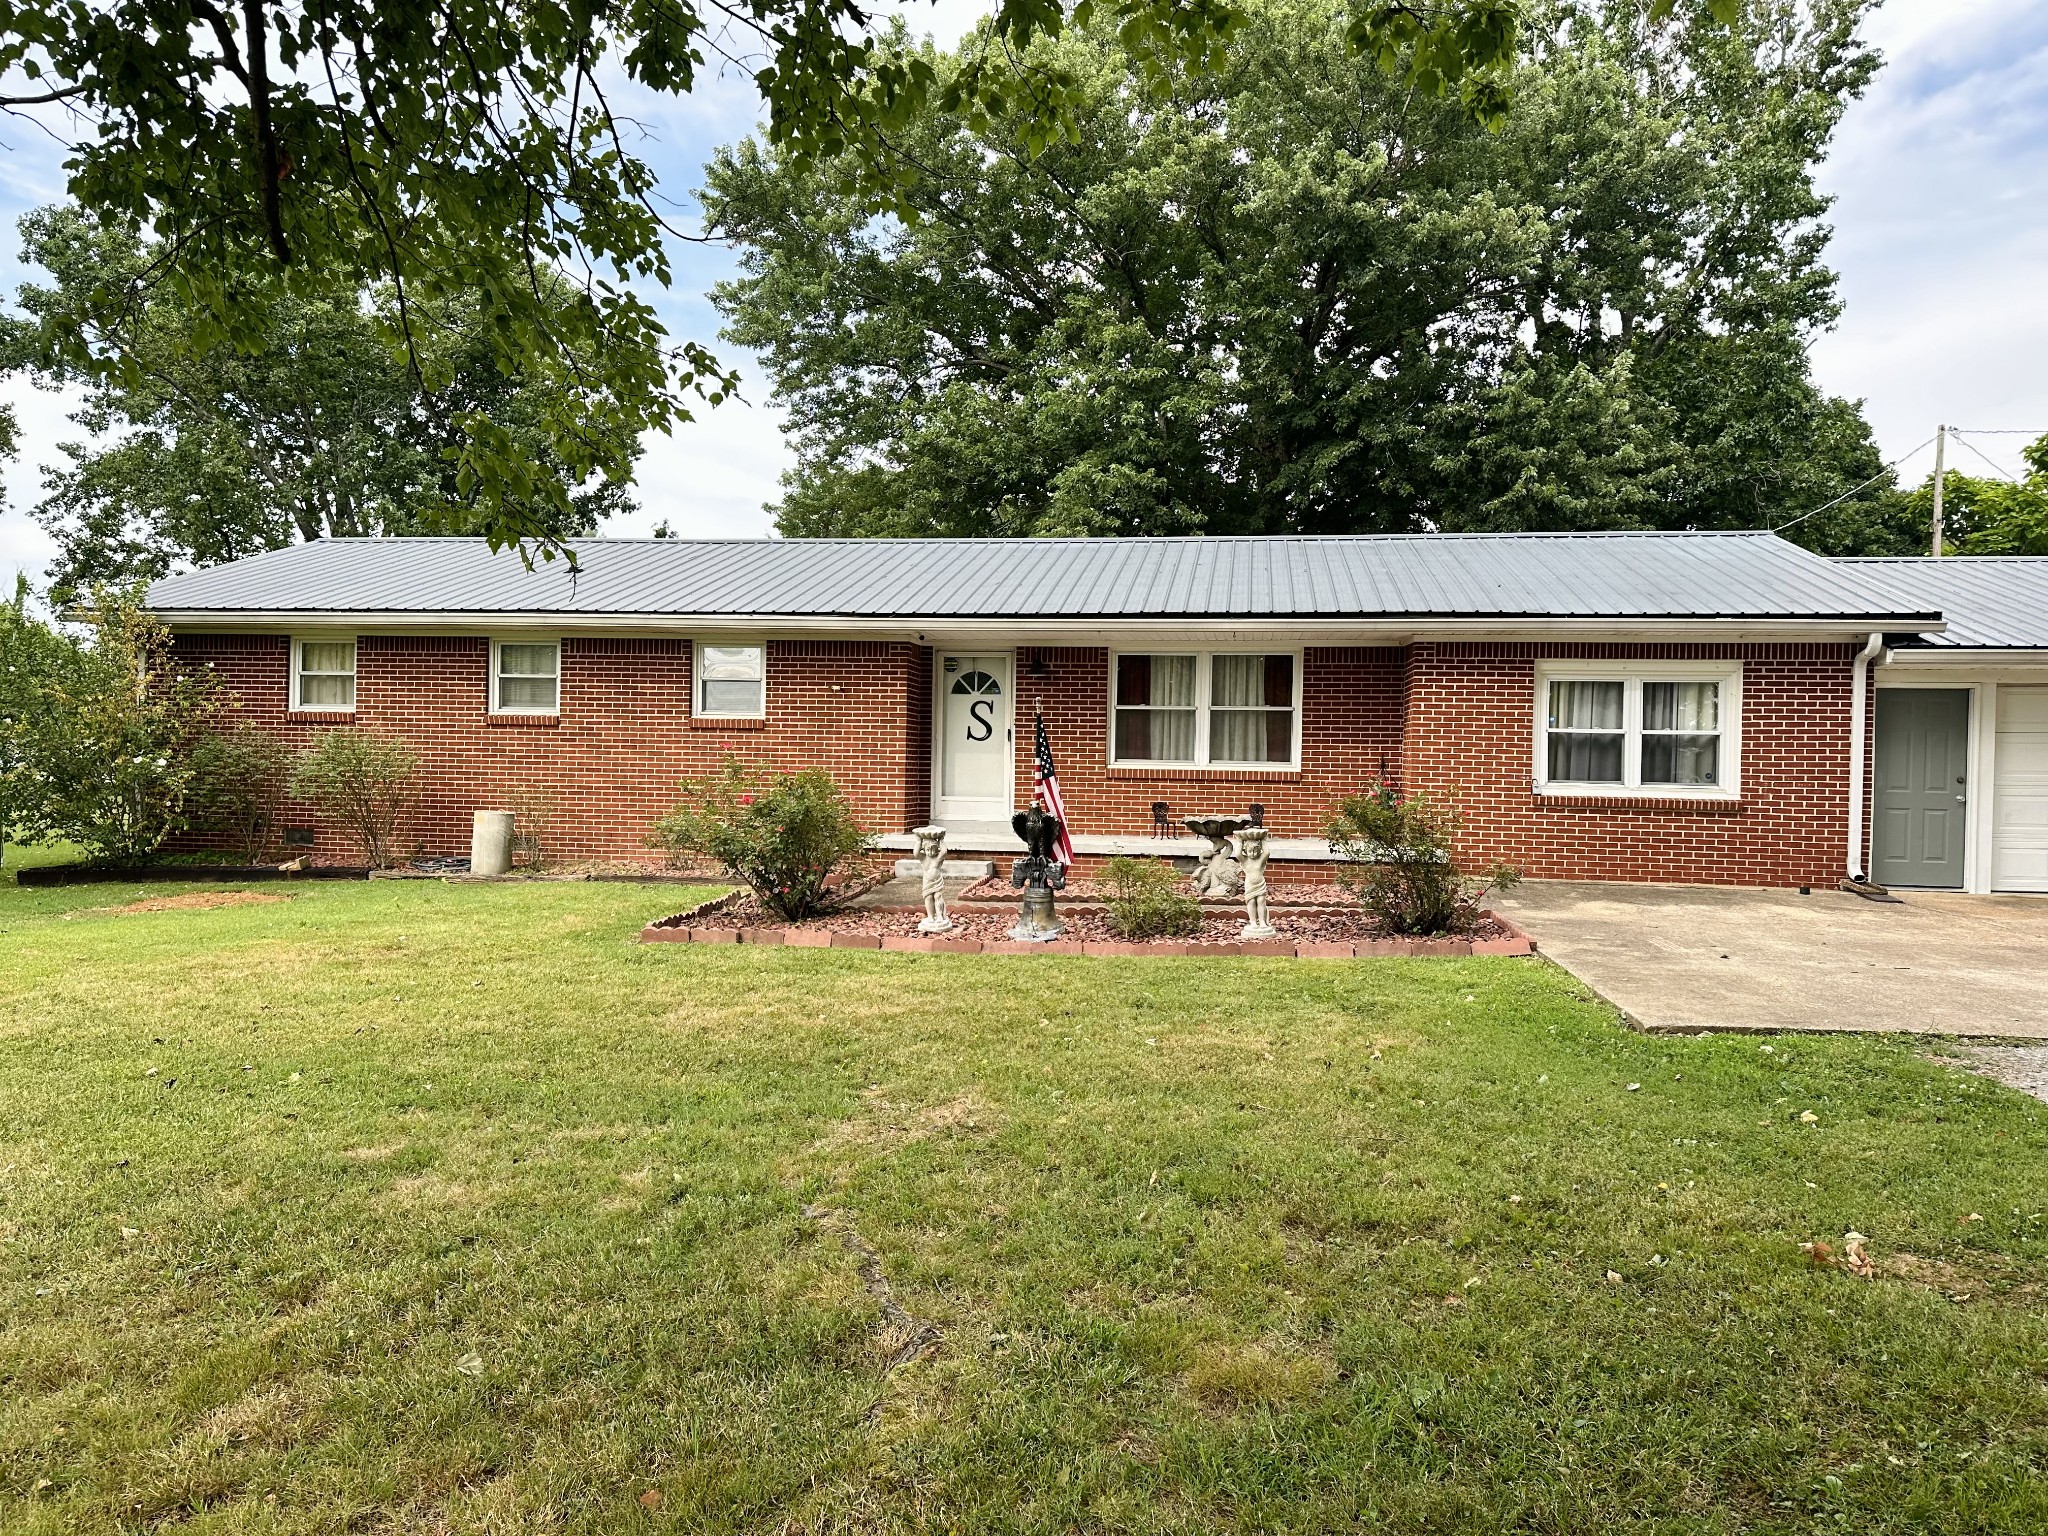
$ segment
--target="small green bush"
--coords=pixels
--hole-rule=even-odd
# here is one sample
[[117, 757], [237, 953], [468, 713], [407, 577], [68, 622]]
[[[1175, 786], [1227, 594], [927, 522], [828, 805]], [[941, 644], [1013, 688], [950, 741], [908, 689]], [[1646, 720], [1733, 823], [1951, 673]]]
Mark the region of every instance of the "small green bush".
[[816, 767], [793, 773], [757, 772], [728, 755], [716, 774], [682, 783], [680, 804], [656, 824], [649, 841], [674, 855], [699, 854], [712, 858], [752, 890], [766, 910], [785, 919], [800, 920], [820, 914], [838, 903], [838, 894], [828, 889], [829, 877], [870, 845], [848, 802], [828, 773]]
[[323, 733], [296, 757], [290, 779], [290, 794], [310, 802], [339, 822], [360, 847], [368, 864], [377, 868], [390, 867], [397, 824], [416, 801], [419, 759], [408, 745], [353, 728], [340, 728]]
[[1170, 867], [1156, 860], [1118, 855], [1109, 860], [1102, 879], [1111, 927], [1126, 941], [1198, 933], [1203, 919], [1199, 902], [1179, 889]]
[[1466, 874], [1457, 865], [1453, 845], [1462, 820], [1454, 808], [1437, 804], [1421, 794], [1403, 797], [1389, 785], [1377, 783], [1341, 802], [1325, 829], [1334, 853], [1350, 862], [1339, 878], [1387, 933], [1412, 935], [1444, 935], [1470, 932], [1480, 919], [1480, 901], [1489, 890], [1510, 888], [1521, 879], [1518, 869], [1496, 864], [1483, 878]]
[[290, 749], [269, 733], [245, 724], [207, 734], [195, 745], [190, 758], [191, 778], [185, 806], [191, 827], [226, 838], [247, 863], [256, 861], [271, 847], [277, 823], [277, 814], [291, 762]]

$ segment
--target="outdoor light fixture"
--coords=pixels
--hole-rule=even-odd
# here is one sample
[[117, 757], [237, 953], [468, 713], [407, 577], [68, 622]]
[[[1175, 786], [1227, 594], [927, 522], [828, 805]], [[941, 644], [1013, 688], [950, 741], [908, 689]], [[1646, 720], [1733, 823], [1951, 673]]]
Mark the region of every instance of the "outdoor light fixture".
[[1155, 826], [1163, 828], [1170, 826], [1168, 802], [1162, 801], [1153, 802], [1151, 806], [1152, 821]]
[[1027, 668], [1026, 674], [1029, 678], [1042, 680], [1047, 678], [1051, 675], [1050, 668], [1041, 653], [1034, 652], [1033, 656]]
[[1248, 814], [1252, 825], [1256, 827], [1264, 827], [1265, 807], [1260, 803], [1254, 802], [1248, 806]]

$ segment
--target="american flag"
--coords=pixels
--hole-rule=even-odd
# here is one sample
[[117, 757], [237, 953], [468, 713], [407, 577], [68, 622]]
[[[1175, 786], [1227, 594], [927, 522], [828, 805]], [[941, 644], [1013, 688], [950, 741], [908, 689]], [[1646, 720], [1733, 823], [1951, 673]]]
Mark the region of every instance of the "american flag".
[[1053, 761], [1047, 729], [1041, 712], [1034, 711], [1034, 797], [1041, 802], [1047, 813], [1059, 820], [1061, 830], [1053, 851], [1057, 860], [1061, 865], [1072, 866], [1075, 853], [1067, 827], [1067, 818]]

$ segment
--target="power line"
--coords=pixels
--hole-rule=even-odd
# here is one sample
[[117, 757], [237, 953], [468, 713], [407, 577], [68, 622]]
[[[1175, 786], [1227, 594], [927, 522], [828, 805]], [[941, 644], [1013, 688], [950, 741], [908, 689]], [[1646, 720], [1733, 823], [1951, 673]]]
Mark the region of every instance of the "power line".
[[2048, 429], [1962, 429], [1951, 426], [1947, 429], [1953, 433], [1966, 433], [1970, 435], [2010, 435], [2039, 436], [2048, 435]]
[[2015, 479], [2006, 469], [1999, 465], [1986, 454], [1967, 441], [1956, 429], [1951, 428], [1949, 432], [1957, 437], [2000, 476], [2010, 481]]
[[1897, 459], [1888, 463], [1875, 475], [1844, 492], [1830, 501], [1797, 516], [1768, 530], [1773, 533], [1778, 533], [1811, 517], [1832, 508], [1893, 472], [1901, 465], [1934, 442], [1935, 438], [1931, 436], [1920, 444]]

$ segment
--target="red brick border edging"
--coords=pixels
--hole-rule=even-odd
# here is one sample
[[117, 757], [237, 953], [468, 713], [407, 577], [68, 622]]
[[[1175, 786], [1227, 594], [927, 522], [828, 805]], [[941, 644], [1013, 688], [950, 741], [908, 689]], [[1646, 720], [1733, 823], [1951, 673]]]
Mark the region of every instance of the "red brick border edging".
[[1510, 931], [1507, 938], [1488, 940], [1405, 938], [1344, 942], [1278, 940], [1210, 942], [1177, 941], [1125, 942], [1055, 940], [1047, 942], [987, 941], [949, 936], [904, 935], [781, 927], [709, 928], [686, 926], [688, 919], [719, 908], [735, 898], [731, 896], [644, 927], [639, 942], [774, 945], [791, 947], [861, 949], [919, 953], [1181, 957], [1198, 958], [1242, 956], [1332, 959], [1402, 957], [1524, 956], [1535, 953], [1535, 941], [1516, 925], [1493, 911], [1484, 914]]

